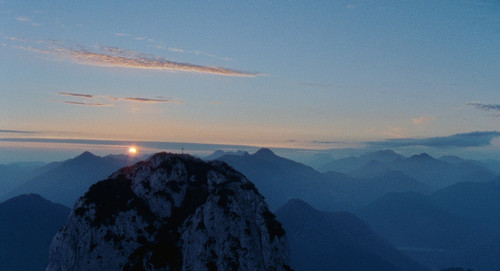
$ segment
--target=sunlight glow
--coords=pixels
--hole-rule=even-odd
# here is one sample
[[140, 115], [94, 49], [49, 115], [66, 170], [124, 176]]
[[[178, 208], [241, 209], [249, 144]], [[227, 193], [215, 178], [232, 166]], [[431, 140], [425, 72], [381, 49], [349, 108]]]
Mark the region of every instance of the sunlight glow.
[[137, 148], [132, 146], [133, 147], [129, 147], [128, 152], [130, 155], [134, 155], [137, 154], [138, 151]]

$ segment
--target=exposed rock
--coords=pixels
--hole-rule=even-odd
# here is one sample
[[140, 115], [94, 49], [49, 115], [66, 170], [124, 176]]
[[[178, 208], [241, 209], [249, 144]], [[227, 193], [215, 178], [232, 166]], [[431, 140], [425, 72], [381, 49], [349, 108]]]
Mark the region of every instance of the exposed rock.
[[216, 161], [207, 163], [187, 155], [159, 153], [144, 162], [119, 170], [107, 179], [96, 184], [76, 203], [67, 223], [55, 236], [50, 248], [49, 264], [46, 270], [183, 270], [288, 270], [288, 247], [284, 231], [253, 184], [241, 174], [222, 162]]

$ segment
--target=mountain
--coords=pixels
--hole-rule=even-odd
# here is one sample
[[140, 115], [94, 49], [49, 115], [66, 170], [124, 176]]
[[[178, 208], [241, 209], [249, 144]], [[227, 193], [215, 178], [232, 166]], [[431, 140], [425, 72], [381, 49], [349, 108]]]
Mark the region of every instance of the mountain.
[[[268, 149], [261, 149], [254, 154], [241, 156], [231, 155], [222, 156], [218, 159], [227, 163], [250, 178], [259, 190], [266, 198], [271, 208], [275, 210], [291, 199], [300, 199], [307, 202], [318, 209], [328, 211], [353, 210], [363, 207], [380, 196], [390, 192], [404, 192], [411, 191], [425, 193], [429, 193], [431, 188], [399, 171], [388, 170], [365, 179], [355, 178], [339, 172], [332, 171], [321, 173], [306, 165], [278, 156]], [[391, 157], [391, 151], [374, 153], [369, 157]], [[383, 163], [372, 160], [372, 163]]]
[[318, 211], [303, 201], [297, 200], [290, 200], [275, 213], [287, 233], [290, 246], [291, 267], [298, 271], [305, 270], [337, 270], [347, 271], [352, 270], [361, 271], [365, 270], [370, 271], [382, 270], [386, 271], [397, 270], [425, 270], [427, 269], [398, 251], [374, 232], [362, 221], [353, 214], [344, 212], [331, 213]]
[[0, 197], [6, 195], [10, 191], [20, 186], [25, 182], [31, 177], [33, 176], [33, 172], [38, 168], [43, 166], [45, 164], [41, 162], [20, 162], [22, 163], [0, 164]]
[[367, 164], [355, 170], [348, 173], [349, 176], [360, 178], [369, 178], [382, 175], [389, 171], [399, 171], [435, 190], [457, 183], [466, 181], [483, 182], [489, 181], [496, 177], [494, 173], [485, 167], [472, 162], [467, 161], [456, 164], [444, 161], [435, 158], [425, 153], [414, 155], [408, 158], [402, 159], [397, 159], [389, 163], [380, 162], [374, 160]]
[[67, 222], [54, 238], [50, 247], [49, 264], [46, 270], [238, 270], [288, 270], [288, 248], [285, 232], [253, 184], [240, 173], [221, 161], [205, 162], [188, 155], [158, 153], [148, 160], [117, 171], [107, 179], [94, 184], [75, 204]]
[[[338, 199], [348, 203], [350, 208], [345, 210], [355, 210], [363, 207], [380, 197], [392, 192], [410, 192], [429, 193], [430, 189], [428, 186], [414, 179], [399, 171], [388, 171], [379, 176], [363, 179], [350, 177], [344, 174], [335, 172], [328, 172], [322, 173], [326, 176], [334, 183], [334, 187], [333, 195]], [[379, 162], [371, 162], [375, 164]]]
[[93, 184], [105, 178], [118, 169], [129, 165], [136, 161], [133, 158], [123, 159], [110, 156], [106, 157], [99, 157], [89, 152], [85, 152], [75, 158], [60, 162], [52, 163], [41, 169], [39, 174], [25, 183], [21, 186], [13, 190], [2, 198], [4, 200], [21, 194], [36, 193], [51, 201], [68, 206], [72, 206], [79, 197]]
[[404, 158], [402, 155], [398, 154], [391, 150], [382, 150], [373, 152], [362, 155], [358, 157], [353, 156], [341, 159], [331, 161], [318, 168], [320, 172], [334, 171], [346, 173], [354, 170], [372, 161], [375, 161], [385, 163], [389, 163], [395, 160]]
[[0, 270], [6, 271], [29, 270], [44, 270], [48, 262], [48, 248], [53, 237], [61, 226], [66, 222], [70, 209], [62, 205], [53, 203], [45, 199], [38, 195], [31, 194], [29, 195], [22, 195], [0, 203]]
[[208, 156], [203, 158], [203, 160], [208, 161], [215, 160], [225, 155], [234, 155], [241, 156], [248, 155], [250, 154], [246, 151], [243, 151], [239, 150], [235, 152], [229, 152], [220, 150], [216, 150], [215, 152]]
[[467, 182], [460, 183], [441, 189], [429, 196], [431, 200], [445, 210], [458, 216], [465, 217], [495, 228], [500, 229], [500, 177], [493, 181], [481, 183]]
[[335, 189], [334, 183], [326, 176], [310, 167], [294, 161], [284, 158], [278, 156], [268, 149], [264, 148], [259, 150], [255, 154], [241, 156], [231, 155], [225, 155], [217, 159], [227, 163], [253, 181], [268, 203], [271, 209], [275, 210], [291, 199], [298, 198], [310, 203], [317, 208], [325, 210], [329, 210], [334, 206], [345, 206], [346, 204], [338, 200], [332, 194]]
[[495, 270], [500, 269], [500, 231], [470, 219], [450, 213], [442, 208], [428, 197], [417, 193], [409, 192], [407, 193], [390, 193], [378, 199], [357, 213], [373, 230], [388, 240], [392, 244], [421, 263], [433, 269], [439, 269], [454, 266], [465, 266], [480, 270]]

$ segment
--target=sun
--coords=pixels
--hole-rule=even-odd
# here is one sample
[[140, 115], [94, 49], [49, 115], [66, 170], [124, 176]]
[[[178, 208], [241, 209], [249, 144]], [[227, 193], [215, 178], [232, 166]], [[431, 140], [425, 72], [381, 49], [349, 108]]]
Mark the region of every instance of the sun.
[[128, 152], [130, 155], [134, 155], [137, 154], [138, 151], [137, 148], [132, 146], [133, 147], [129, 147]]

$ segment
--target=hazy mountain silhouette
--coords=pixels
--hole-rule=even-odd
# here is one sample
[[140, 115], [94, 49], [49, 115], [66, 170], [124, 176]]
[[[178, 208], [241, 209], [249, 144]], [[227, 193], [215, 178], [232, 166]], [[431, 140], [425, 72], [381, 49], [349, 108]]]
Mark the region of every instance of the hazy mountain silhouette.
[[42, 167], [46, 163], [38, 162], [21, 162], [23, 163], [0, 164], [0, 197], [5, 195], [10, 191], [18, 187], [28, 180], [30, 177], [35, 176], [33, 172], [38, 168]]
[[229, 152], [221, 150], [217, 150], [208, 156], [203, 158], [203, 160], [209, 161], [211, 160], [215, 160], [225, 155], [236, 155], [241, 156], [248, 155], [250, 154], [246, 151], [243, 151], [239, 150], [235, 152]]
[[33, 270], [44, 270], [48, 263], [49, 251], [49, 246], [53, 236], [66, 221], [70, 211], [68, 207], [50, 202], [38, 195], [32, 194], [28, 195], [22, 195], [0, 203], [0, 270], [4, 271]]
[[443, 209], [458, 216], [465, 217], [495, 228], [500, 229], [500, 176], [495, 181], [481, 183], [467, 182], [459, 183], [439, 190], [430, 196], [430, 199]]
[[295, 199], [289, 201], [276, 212], [278, 218], [287, 232], [290, 248], [291, 267], [298, 271], [305, 270], [355, 270], [360, 271], [367, 270], [425, 270], [426, 268], [399, 252], [386, 241], [375, 233], [362, 221], [353, 214], [345, 212], [339, 212], [335, 213], [318, 211], [308, 204], [300, 200]]
[[376, 176], [380, 176], [384, 174], [388, 171], [400, 171], [422, 183], [435, 190], [457, 183], [465, 181], [490, 181], [496, 175], [485, 167], [471, 162], [466, 161], [456, 164], [436, 159], [425, 153], [417, 155], [414, 155], [408, 158], [402, 159], [397, 159], [389, 163], [385, 163], [377, 161], [372, 161], [365, 165], [355, 170], [348, 173], [350, 176], [360, 178], [370, 178]]
[[376, 161], [384, 163], [388, 163], [398, 159], [404, 158], [402, 155], [398, 154], [391, 150], [381, 150], [379, 151], [373, 152], [362, 155], [358, 157], [353, 156], [336, 160], [331, 161], [318, 168], [321, 172], [333, 171], [346, 173], [354, 170], [372, 161]]
[[[424, 193], [431, 191], [427, 186], [401, 172], [387, 170], [382, 174], [366, 179], [354, 178], [340, 172], [331, 172], [321, 173], [308, 166], [276, 155], [270, 149], [262, 149], [251, 155], [225, 155], [218, 159], [226, 162], [244, 174], [254, 182], [259, 190], [266, 198], [272, 209], [276, 209], [289, 200], [296, 198], [308, 202], [316, 208], [329, 211], [352, 210], [362, 207], [379, 197], [390, 192], [401, 192], [412, 191]], [[379, 152], [386, 157], [391, 156], [389, 151]], [[376, 152], [369, 157], [375, 157]], [[382, 163], [372, 160], [372, 163]]]
[[466, 266], [481, 270], [494, 270], [500, 268], [500, 232], [470, 219], [453, 214], [443, 209], [428, 197], [417, 193], [410, 192], [406, 193], [390, 193], [380, 198], [358, 212], [361, 218], [374, 230], [388, 240], [392, 244], [423, 264], [433, 269], [445, 268], [451, 266]]
[[67, 206], [72, 206], [79, 196], [81, 196], [93, 184], [105, 178], [118, 169], [134, 163], [136, 159], [127, 159], [129, 160], [118, 159], [112, 156], [102, 157], [97, 156], [89, 152], [85, 152], [80, 155], [72, 159], [47, 165], [48, 168], [42, 169], [41, 173], [1, 198], [6, 199], [22, 194], [36, 193], [51, 201], [63, 204]]
[[265, 197], [268, 204], [274, 210], [278, 208], [291, 199], [298, 198], [309, 202], [317, 208], [329, 210], [334, 206], [345, 206], [345, 203], [341, 202], [333, 196], [334, 186], [333, 182], [319, 172], [310, 167], [294, 161], [275, 155], [271, 150], [263, 148], [250, 155], [225, 155], [217, 159], [227, 163], [237, 170], [241, 172], [251, 180]]
[[329, 177], [334, 183], [335, 188], [333, 192], [334, 196], [343, 201], [349, 203], [350, 210], [355, 210], [367, 205], [376, 199], [388, 193], [395, 192], [410, 192], [429, 193], [431, 188], [399, 171], [388, 171], [377, 177], [362, 179], [350, 177], [344, 174], [335, 172], [327, 172], [323, 174]]

